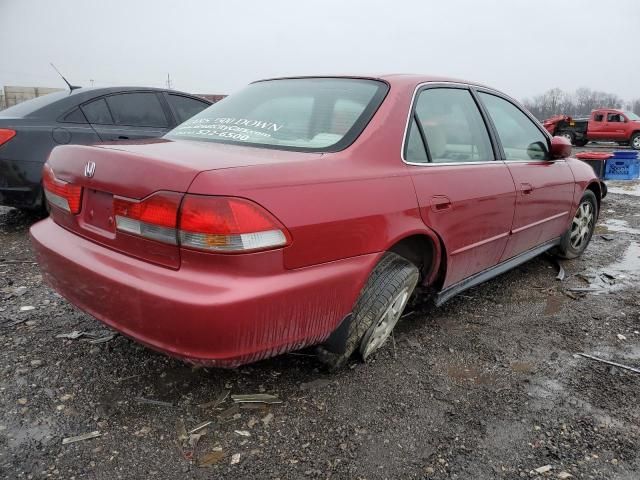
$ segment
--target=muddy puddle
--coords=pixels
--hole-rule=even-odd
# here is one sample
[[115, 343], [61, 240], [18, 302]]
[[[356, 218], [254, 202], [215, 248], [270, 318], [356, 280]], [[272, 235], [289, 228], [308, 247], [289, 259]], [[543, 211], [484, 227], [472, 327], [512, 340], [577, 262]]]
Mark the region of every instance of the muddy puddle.
[[636, 242], [632, 242], [627, 247], [621, 258], [611, 264], [601, 267], [596, 270], [591, 270], [575, 275], [586, 282], [589, 285], [585, 287], [580, 287], [569, 289], [575, 292], [583, 292], [597, 294], [629, 287], [637, 287], [640, 277], [640, 243]]
[[635, 235], [640, 235], [640, 229], [631, 227], [626, 220], [619, 219], [615, 219], [611, 218], [597, 225], [595, 232], [597, 234], [624, 233]]
[[624, 182], [607, 182], [608, 190], [610, 193], [619, 194], [624, 194], [629, 195], [640, 196], [640, 181], [626, 181]]

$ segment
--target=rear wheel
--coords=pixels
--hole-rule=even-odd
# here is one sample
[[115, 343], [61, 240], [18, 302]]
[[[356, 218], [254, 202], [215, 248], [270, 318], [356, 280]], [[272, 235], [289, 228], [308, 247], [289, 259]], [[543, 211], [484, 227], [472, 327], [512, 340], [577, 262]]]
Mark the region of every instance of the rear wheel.
[[635, 150], [640, 150], [640, 132], [636, 133], [631, 137], [630, 143], [631, 147]]
[[562, 131], [561, 136], [569, 140], [569, 141], [573, 146], [575, 139], [575, 135], [571, 132], [563, 132]]
[[419, 273], [416, 266], [404, 258], [394, 253], [388, 252], [382, 258], [371, 274], [357, 301], [352, 313], [352, 319], [349, 325], [344, 352], [339, 354], [330, 352], [319, 346], [319, 359], [333, 370], [344, 366], [352, 355], [358, 351], [362, 359], [366, 361], [383, 346], [400, 318], [405, 307], [419, 279]]
[[588, 142], [589, 141], [585, 139], [581, 139], [579, 140], [575, 140], [575, 146], [582, 147], [584, 147]]
[[560, 245], [557, 250], [558, 256], [568, 259], [572, 259], [579, 256], [583, 253], [592, 237], [598, 215], [598, 209], [596, 196], [592, 191], [586, 190], [583, 196], [568, 231], [563, 235]]

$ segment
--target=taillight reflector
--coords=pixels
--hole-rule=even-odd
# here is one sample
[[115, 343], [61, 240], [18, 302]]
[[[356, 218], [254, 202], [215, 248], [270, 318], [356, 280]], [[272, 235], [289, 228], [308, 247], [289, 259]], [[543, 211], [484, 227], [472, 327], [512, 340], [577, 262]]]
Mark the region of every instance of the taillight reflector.
[[82, 187], [57, 179], [53, 171], [49, 165], [45, 164], [43, 168], [43, 185], [46, 198], [49, 203], [65, 210], [73, 214], [79, 214], [81, 207], [82, 191]]
[[185, 195], [180, 206], [181, 194], [166, 192], [160, 192], [140, 201], [134, 201], [121, 198], [114, 198], [114, 213], [118, 230], [163, 242], [201, 250], [228, 252], [243, 252], [274, 248], [286, 245], [290, 241], [287, 232], [280, 222], [262, 207], [248, 200], [238, 198], [194, 195]]
[[11, 129], [0, 129], [0, 145], [2, 145], [12, 139], [16, 135], [16, 131], [15, 131]]

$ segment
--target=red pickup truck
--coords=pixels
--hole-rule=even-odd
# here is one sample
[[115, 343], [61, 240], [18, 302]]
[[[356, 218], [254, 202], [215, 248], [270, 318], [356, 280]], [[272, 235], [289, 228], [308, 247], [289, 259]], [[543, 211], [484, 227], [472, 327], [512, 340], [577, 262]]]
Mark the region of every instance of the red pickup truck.
[[567, 137], [575, 146], [584, 146], [590, 141], [615, 141], [622, 145], [630, 144], [634, 150], [640, 150], [640, 117], [634, 113], [615, 109], [598, 109], [592, 111], [589, 118], [577, 119], [564, 115], [557, 115], [548, 119], [543, 122], [544, 127], [553, 135]]

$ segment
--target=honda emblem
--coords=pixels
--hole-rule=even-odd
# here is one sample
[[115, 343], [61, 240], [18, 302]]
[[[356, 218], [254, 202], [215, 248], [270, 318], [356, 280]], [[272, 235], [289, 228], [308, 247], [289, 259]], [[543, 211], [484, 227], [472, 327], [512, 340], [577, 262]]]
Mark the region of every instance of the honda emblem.
[[95, 172], [96, 166], [95, 162], [91, 161], [88, 161], [85, 165], [84, 169], [84, 173], [85, 177], [91, 178], [93, 177]]

